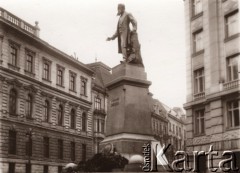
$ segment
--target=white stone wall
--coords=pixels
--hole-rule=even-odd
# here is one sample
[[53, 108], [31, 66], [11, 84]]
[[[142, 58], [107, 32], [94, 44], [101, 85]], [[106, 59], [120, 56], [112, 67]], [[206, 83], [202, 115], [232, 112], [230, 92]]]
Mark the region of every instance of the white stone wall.
[[[191, 0], [185, 0], [185, 12], [186, 34], [186, 43], [187, 51], [186, 49], [187, 72], [187, 102], [185, 106], [187, 118], [187, 148], [189, 151], [196, 150], [200, 151], [201, 150], [207, 151], [209, 145], [212, 144], [219, 150], [227, 149], [231, 149], [230, 146], [239, 146], [238, 148], [231, 148], [234, 150], [240, 150], [239, 140], [240, 142], [240, 137], [232, 134], [240, 132], [235, 129], [227, 129], [227, 123], [226, 100], [230, 99], [237, 98], [237, 94], [233, 92], [239, 91], [238, 87], [227, 90], [224, 90], [223, 86], [227, 81], [227, 58], [232, 55], [240, 53], [240, 38], [239, 34], [231, 38], [226, 39], [225, 32], [225, 15], [239, 8], [239, 1], [233, 0], [224, 1], [216, 0], [203, 0], [203, 14], [193, 18], [191, 16]], [[194, 87], [193, 74], [194, 70], [199, 68], [204, 66], [205, 78], [205, 95], [203, 98], [196, 100], [193, 96]], [[205, 109], [205, 135], [201, 136], [194, 136], [194, 110], [201, 107]], [[204, 52], [196, 56], [192, 56], [192, 33], [200, 28], [203, 28], [204, 42]], [[229, 144], [223, 142], [228, 139]]]

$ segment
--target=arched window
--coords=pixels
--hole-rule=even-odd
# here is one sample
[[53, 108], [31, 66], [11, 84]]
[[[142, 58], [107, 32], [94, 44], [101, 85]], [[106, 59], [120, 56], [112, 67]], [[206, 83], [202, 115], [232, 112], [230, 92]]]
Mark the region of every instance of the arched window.
[[45, 100], [44, 105], [44, 120], [47, 122], [49, 122], [50, 118], [50, 102], [47, 100]]
[[75, 110], [73, 109], [71, 110], [70, 119], [71, 119], [70, 124], [71, 129], [75, 129]]
[[87, 121], [87, 117], [86, 112], [83, 112], [82, 117], [82, 130], [85, 131], [86, 131], [87, 126], [86, 125]]
[[11, 89], [10, 91], [9, 98], [9, 114], [12, 115], [16, 115], [17, 113], [17, 91], [15, 89]]
[[30, 94], [28, 94], [26, 102], [26, 117], [28, 118], [32, 118], [33, 108], [33, 96]]
[[64, 110], [62, 105], [59, 105], [58, 112], [58, 120], [57, 118], [58, 122], [58, 125], [61, 126], [63, 125], [63, 122]]

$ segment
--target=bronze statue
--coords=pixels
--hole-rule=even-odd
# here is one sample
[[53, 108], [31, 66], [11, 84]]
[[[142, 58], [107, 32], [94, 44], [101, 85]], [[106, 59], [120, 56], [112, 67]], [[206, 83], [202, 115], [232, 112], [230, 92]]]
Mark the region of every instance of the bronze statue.
[[[137, 23], [131, 13], [127, 13], [125, 10], [125, 5], [123, 4], [119, 4], [118, 7], [118, 11], [117, 15], [120, 16], [118, 23], [116, 32], [115, 33], [112, 37], [108, 37], [107, 40], [108, 41], [113, 40], [118, 37], [118, 53], [121, 53], [123, 56], [123, 58], [126, 62], [131, 63], [138, 64], [142, 66], [143, 66], [140, 50], [140, 45], [138, 40], [137, 29]], [[132, 25], [132, 32], [130, 29], [130, 25], [129, 27], [130, 22]]]

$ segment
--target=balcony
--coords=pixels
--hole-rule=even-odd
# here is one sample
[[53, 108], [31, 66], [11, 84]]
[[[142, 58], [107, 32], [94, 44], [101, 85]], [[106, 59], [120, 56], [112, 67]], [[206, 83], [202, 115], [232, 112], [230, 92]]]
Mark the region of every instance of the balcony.
[[102, 115], [106, 115], [106, 111], [103, 109], [95, 109], [93, 113], [95, 114]]
[[240, 84], [240, 80], [233, 80], [235, 81], [230, 81], [223, 84], [223, 89], [226, 90], [233, 89], [234, 88], [238, 88]]
[[94, 132], [94, 137], [97, 138], [104, 139], [105, 138], [105, 134], [101, 132]]
[[196, 100], [201, 99], [205, 97], [205, 92], [202, 92], [194, 94], [194, 99]]
[[39, 30], [40, 30], [38, 26], [38, 22], [35, 22], [36, 26], [33, 26], [26, 22], [14, 15], [2, 8], [0, 8], [0, 19], [8, 23], [12, 23], [10, 24], [14, 25], [20, 29], [23, 30], [28, 33], [36, 36], [39, 37]]

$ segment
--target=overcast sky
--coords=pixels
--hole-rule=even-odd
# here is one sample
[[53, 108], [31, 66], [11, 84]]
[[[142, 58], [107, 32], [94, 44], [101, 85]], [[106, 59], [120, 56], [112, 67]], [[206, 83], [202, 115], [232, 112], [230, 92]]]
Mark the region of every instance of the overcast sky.
[[121, 55], [117, 53], [117, 40], [110, 42], [105, 42], [106, 38], [115, 32], [118, 19], [116, 15], [117, 11], [117, 4], [120, 2], [125, 4], [127, 12], [131, 12], [138, 22], [138, 30], [141, 47], [142, 57], [145, 65], [145, 69], [148, 75], [148, 79], [153, 82], [150, 90], [156, 98], [171, 107], [181, 107], [185, 101], [186, 94], [185, 55], [184, 4], [184, 0], [91, 0], [0, 0], [0, 6], [11, 12], [33, 25], [35, 21], [39, 21], [40, 30], [40, 36], [43, 40], [70, 55], [76, 54], [80, 61], [84, 63], [90, 63], [94, 62], [96, 58], [111, 67], [116, 66], [122, 60]]

